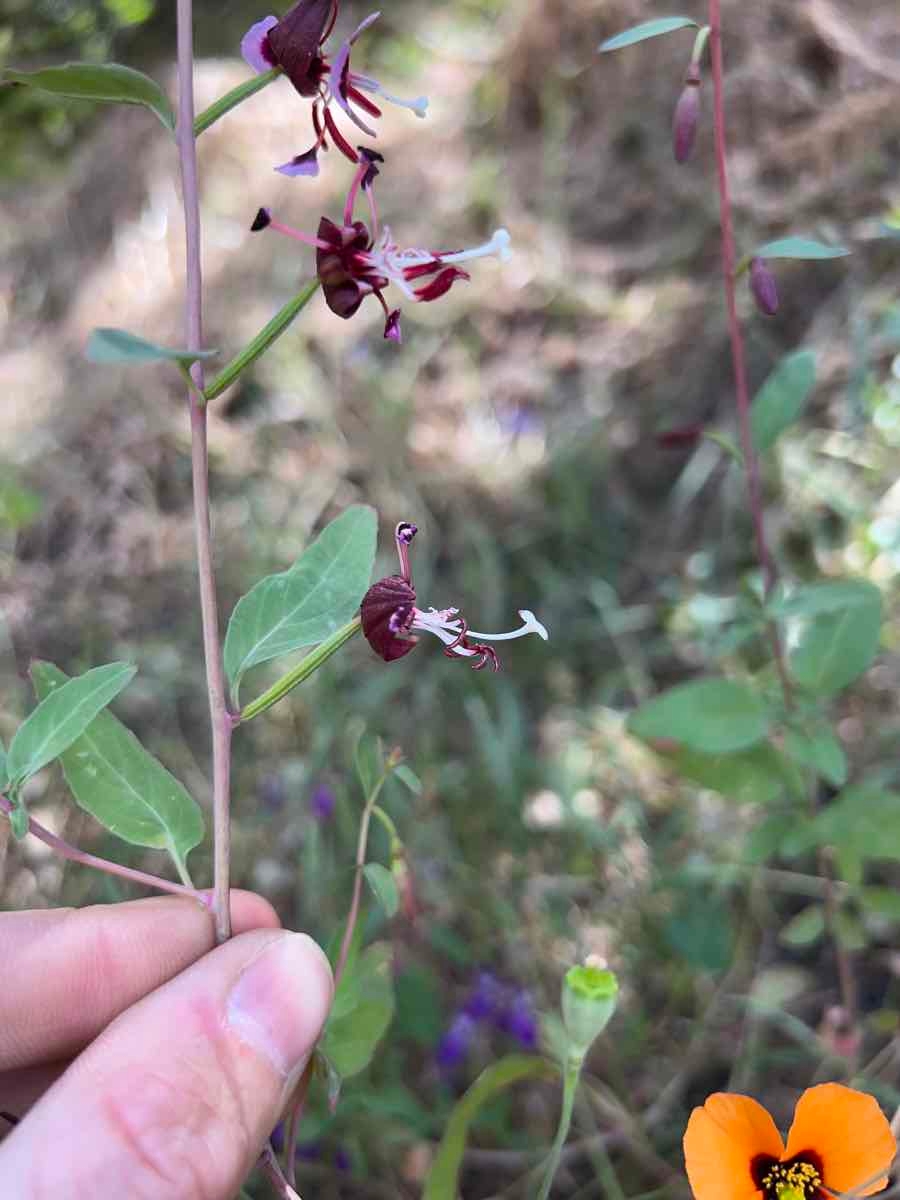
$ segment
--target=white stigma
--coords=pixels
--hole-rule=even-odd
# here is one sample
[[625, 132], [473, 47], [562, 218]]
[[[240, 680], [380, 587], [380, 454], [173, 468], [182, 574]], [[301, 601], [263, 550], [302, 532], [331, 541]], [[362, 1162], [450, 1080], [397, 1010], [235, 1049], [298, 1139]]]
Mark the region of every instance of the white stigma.
[[396, 96], [386, 91], [380, 83], [375, 79], [365, 75], [353, 73], [351, 81], [359, 89], [379, 96], [386, 101], [398, 106], [410, 109], [419, 118], [425, 118], [429, 104], [428, 96], [420, 96], [414, 99], [407, 99]]
[[482, 257], [495, 256], [501, 261], [508, 261], [511, 256], [510, 242], [511, 238], [508, 230], [502, 228], [495, 231], [490, 240], [482, 245], [469, 250], [447, 254], [439, 254], [440, 263], [454, 264]]
[[524, 624], [517, 630], [499, 634], [487, 634], [469, 630], [467, 636], [477, 640], [488, 641], [510, 640], [525, 636], [533, 633], [538, 635], [543, 640], [548, 640], [549, 634], [546, 628], [536, 617], [534, 613], [529, 610], [519, 610], [518, 614]]

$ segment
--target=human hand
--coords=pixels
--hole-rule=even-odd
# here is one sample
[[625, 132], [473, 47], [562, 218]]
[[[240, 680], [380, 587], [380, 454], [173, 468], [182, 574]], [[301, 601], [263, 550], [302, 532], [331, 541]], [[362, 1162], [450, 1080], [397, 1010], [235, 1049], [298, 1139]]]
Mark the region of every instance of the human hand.
[[213, 950], [210, 916], [189, 900], [162, 898], [75, 910], [48, 910], [0, 915], [0, 1110], [23, 1118], [0, 1145], [0, 1192], [10, 1200], [232, 1200], [255, 1162], [317, 1040], [332, 998], [331, 971], [321, 950], [307, 937], [283, 931], [271, 906], [251, 893], [232, 893], [234, 939]]

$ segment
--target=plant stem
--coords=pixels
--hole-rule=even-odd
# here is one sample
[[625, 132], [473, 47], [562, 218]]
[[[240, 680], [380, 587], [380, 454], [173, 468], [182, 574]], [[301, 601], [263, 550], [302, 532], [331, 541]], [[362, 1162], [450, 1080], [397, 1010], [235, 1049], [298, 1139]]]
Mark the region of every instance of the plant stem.
[[268, 709], [306, 679], [361, 629], [360, 617], [355, 617], [301, 660], [299, 664], [274, 684], [265, 692], [249, 703], [240, 711], [240, 722], [252, 719]]
[[[189, 391], [194, 519], [198, 565], [201, 616], [212, 733], [213, 782], [214, 892], [213, 908], [216, 938], [220, 944], [231, 936], [229, 895], [230, 851], [230, 744], [234, 721], [227, 709], [211, 545], [206, 409], [196, 392], [203, 393], [203, 367], [198, 361], [190, 371], [197, 391]], [[186, 346], [190, 351], [202, 348], [202, 293], [200, 219], [196, 147], [193, 129], [194, 113], [193, 78], [193, 23], [192, 0], [177, 0], [178, 108], [177, 137], [181, 170], [186, 242]]]
[[571, 1124], [574, 1105], [583, 1060], [581, 1056], [570, 1055], [567, 1062], [564, 1077], [562, 1109], [556, 1136], [545, 1165], [543, 1179], [536, 1200], [546, 1200], [549, 1195]]
[[194, 136], [197, 137], [228, 112], [248, 98], [266, 87], [281, 74], [281, 69], [277, 67], [269, 71], [253, 77], [237, 86], [221, 97], [196, 117], [193, 123]]
[[[208, 908], [210, 897], [191, 887], [173, 882], [157, 876], [104, 859], [79, 849], [51, 832], [29, 816], [28, 823], [29, 832], [65, 859], [90, 867], [144, 886], [181, 896], [188, 896]], [[15, 806], [6, 796], [0, 795], [0, 811], [10, 814]]]
[[271, 1144], [266, 1143], [258, 1164], [266, 1175], [281, 1200], [302, 1200], [299, 1195], [286, 1179]]
[[378, 797], [387, 778], [388, 772], [384, 772], [366, 802], [361, 821], [357, 849], [354, 883], [351, 905], [334, 974], [335, 990], [346, 966], [359, 913], [364, 868], [370, 822]]
[[294, 297], [286, 303], [246, 347], [227, 364], [205, 390], [205, 397], [207, 401], [214, 399], [233, 383], [244, 370], [273, 344], [288, 327], [317, 291], [319, 286], [319, 280], [315, 279], [309, 283]]
[[[714, 136], [720, 211], [722, 265], [737, 404], [740, 440], [758, 560], [763, 571], [765, 598], [769, 597], [777, 580], [775, 564], [766, 540], [764, 513], [758, 456], [753, 443], [750, 415], [750, 401], [743, 338], [736, 305], [735, 268], [736, 256], [727, 166], [721, 12], [721, 0], [709, 0], [710, 44], [714, 99]], [[770, 623], [768, 631], [775, 664], [787, 708], [792, 705], [792, 689], [785, 663], [783, 648], [777, 627]]]

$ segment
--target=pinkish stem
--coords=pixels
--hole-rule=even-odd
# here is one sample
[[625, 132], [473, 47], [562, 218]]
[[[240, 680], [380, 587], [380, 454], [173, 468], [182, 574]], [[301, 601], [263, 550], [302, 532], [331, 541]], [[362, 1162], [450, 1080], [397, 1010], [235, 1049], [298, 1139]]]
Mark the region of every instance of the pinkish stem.
[[[727, 166], [721, 14], [720, 0], [710, 0], [709, 9], [710, 43], [714, 99], [714, 138], [720, 208], [721, 240], [721, 254], [738, 414], [739, 431], [758, 560], [763, 571], [765, 597], [769, 597], [777, 580], [777, 570], [766, 539], [759, 461], [753, 443], [750, 412], [751, 408], [747, 378], [743, 337], [736, 306], [735, 270], [736, 256]], [[792, 685], [785, 665], [783, 649], [777, 628], [770, 623], [768, 632], [774, 660], [787, 707], [792, 704]]]
[[[198, 566], [201, 616], [212, 734], [213, 782], [214, 896], [213, 910], [217, 943], [231, 937], [230, 902], [230, 769], [231, 739], [234, 722], [227, 705], [211, 545], [206, 408], [203, 393], [204, 380], [202, 366], [196, 362], [190, 372], [197, 391], [189, 390], [194, 518]], [[192, 0], [177, 0], [178, 114], [177, 136], [181, 168], [186, 244], [186, 343], [189, 350], [202, 349], [202, 285], [199, 195], [194, 120], [193, 70], [193, 23]]]
[[[211, 907], [211, 895], [142, 871], [124, 866], [83, 851], [62, 839], [29, 816], [28, 824], [29, 832], [63, 858], [145, 886], [176, 895], [190, 897], [207, 908]], [[14, 810], [14, 805], [6, 796], [0, 795], [0, 810], [8, 815]]]

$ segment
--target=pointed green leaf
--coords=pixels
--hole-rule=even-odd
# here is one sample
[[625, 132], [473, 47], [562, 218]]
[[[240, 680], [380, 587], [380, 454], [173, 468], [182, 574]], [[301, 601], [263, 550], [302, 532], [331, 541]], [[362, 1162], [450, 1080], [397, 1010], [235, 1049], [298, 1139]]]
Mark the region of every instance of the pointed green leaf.
[[458, 1182], [469, 1129], [480, 1109], [500, 1092], [518, 1082], [541, 1079], [548, 1080], [559, 1078], [559, 1067], [548, 1060], [534, 1055], [510, 1055], [493, 1064], [484, 1071], [455, 1105], [447, 1122], [442, 1140], [431, 1167], [422, 1196], [422, 1200], [457, 1200], [459, 1193]]
[[790, 670], [797, 684], [818, 695], [830, 696], [847, 686], [870, 666], [878, 651], [881, 627], [881, 594], [876, 586], [859, 581], [856, 586], [867, 591], [867, 597], [843, 610], [817, 617], [808, 623], [790, 657]]
[[697, 751], [682, 749], [670, 759], [678, 775], [719, 793], [738, 803], [768, 804], [790, 791], [792, 781], [788, 773], [789, 767], [770, 743], [764, 742], [745, 749], [727, 754], [703, 754]]
[[107, 327], [95, 329], [91, 334], [86, 347], [85, 353], [88, 360], [97, 364], [140, 363], [170, 361], [189, 366], [196, 361], [215, 356], [218, 350], [190, 350], [164, 347], [142, 338], [125, 330]]
[[364, 875], [378, 901], [389, 918], [395, 916], [399, 907], [399, 896], [396, 883], [390, 871], [381, 864], [372, 862], [367, 864], [364, 868]]
[[374, 508], [354, 505], [331, 523], [288, 570], [261, 580], [238, 602], [230, 619], [224, 647], [225, 668], [235, 700], [243, 674], [251, 667], [303, 647], [323, 641], [353, 617], [368, 586], [375, 555], [377, 520]]
[[710, 678], [693, 681], [677, 686], [645, 703], [630, 716], [627, 724], [630, 732], [645, 741], [664, 740], [707, 754], [722, 754], [739, 750], [761, 741], [769, 729], [770, 717], [762, 698], [746, 684], [722, 678]]
[[802, 617], [811, 618], [829, 614], [839, 614], [854, 608], [871, 606], [873, 602], [873, 585], [864, 579], [844, 579], [827, 581], [795, 587], [792, 591], [774, 596], [766, 606], [769, 613], [774, 619], [798, 618]]
[[321, 1041], [321, 1050], [343, 1078], [359, 1073], [368, 1065], [393, 1017], [394, 1001], [391, 947], [384, 944], [373, 944], [362, 953], [352, 971], [346, 969], [337, 990], [334, 1006]]
[[815, 382], [816, 367], [814, 354], [808, 351], [803, 351], [786, 356], [769, 376], [754, 399], [751, 410], [751, 426], [753, 443], [757, 451], [762, 452], [770, 448], [784, 430], [800, 418]]
[[779, 258], [788, 259], [821, 260], [847, 256], [852, 252], [843, 246], [831, 246], [813, 239], [791, 236], [770, 242], [758, 247], [752, 252], [752, 256], [767, 259]]
[[364, 732], [360, 737], [357, 743], [354, 754], [354, 763], [364, 796], [367, 800], [372, 794], [382, 776], [384, 768], [384, 757], [380, 739], [374, 735]]
[[[101, 712], [61, 757], [65, 778], [78, 804], [112, 832], [132, 844], [167, 850], [177, 863], [182, 863], [190, 850], [202, 840], [204, 833], [203, 818], [199, 807], [176, 778], [143, 747], [135, 736], [109, 712]], [[34, 663], [30, 674], [40, 698], [57, 696], [67, 686], [65, 674], [51, 663]]]
[[805, 730], [787, 730], [784, 737], [784, 748], [788, 755], [796, 762], [811, 769], [835, 787], [841, 787], [846, 783], [848, 775], [848, 763], [842, 746], [831, 730], [824, 727], [811, 733]]
[[803, 909], [786, 924], [781, 931], [779, 939], [783, 944], [794, 947], [803, 947], [813, 944], [823, 936], [825, 929], [824, 911], [821, 904], [814, 904]]
[[415, 773], [408, 765], [402, 763], [394, 768], [393, 774], [413, 793], [420, 796], [424, 790], [421, 781]]
[[127, 685], [135, 675], [136, 667], [126, 663], [113, 663], [90, 671], [70, 680], [53, 694], [43, 699], [18, 730], [10, 746], [7, 762], [8, 777], [16, 784], [21, 783], [68, 749], [94, 719]]
[[2, 81], [24, 85], [65, 97], [95, 101], [143, 105], [152, 111], [170, 132], [175, 131], [175, 117], [167, 97], [156, 82], [141, 72], [116, 64], [70, 63], [66, 65], [25, 72], [8, 69], [2, 72]]
[[604, 41], [598, 48], [601, 53], [617, 50], [636, 43], [685, 28], [699, 29], [699, 25], [695, 20], [685, 17], [670, 17], [651, 20], [640, 24], [629, 29]]

